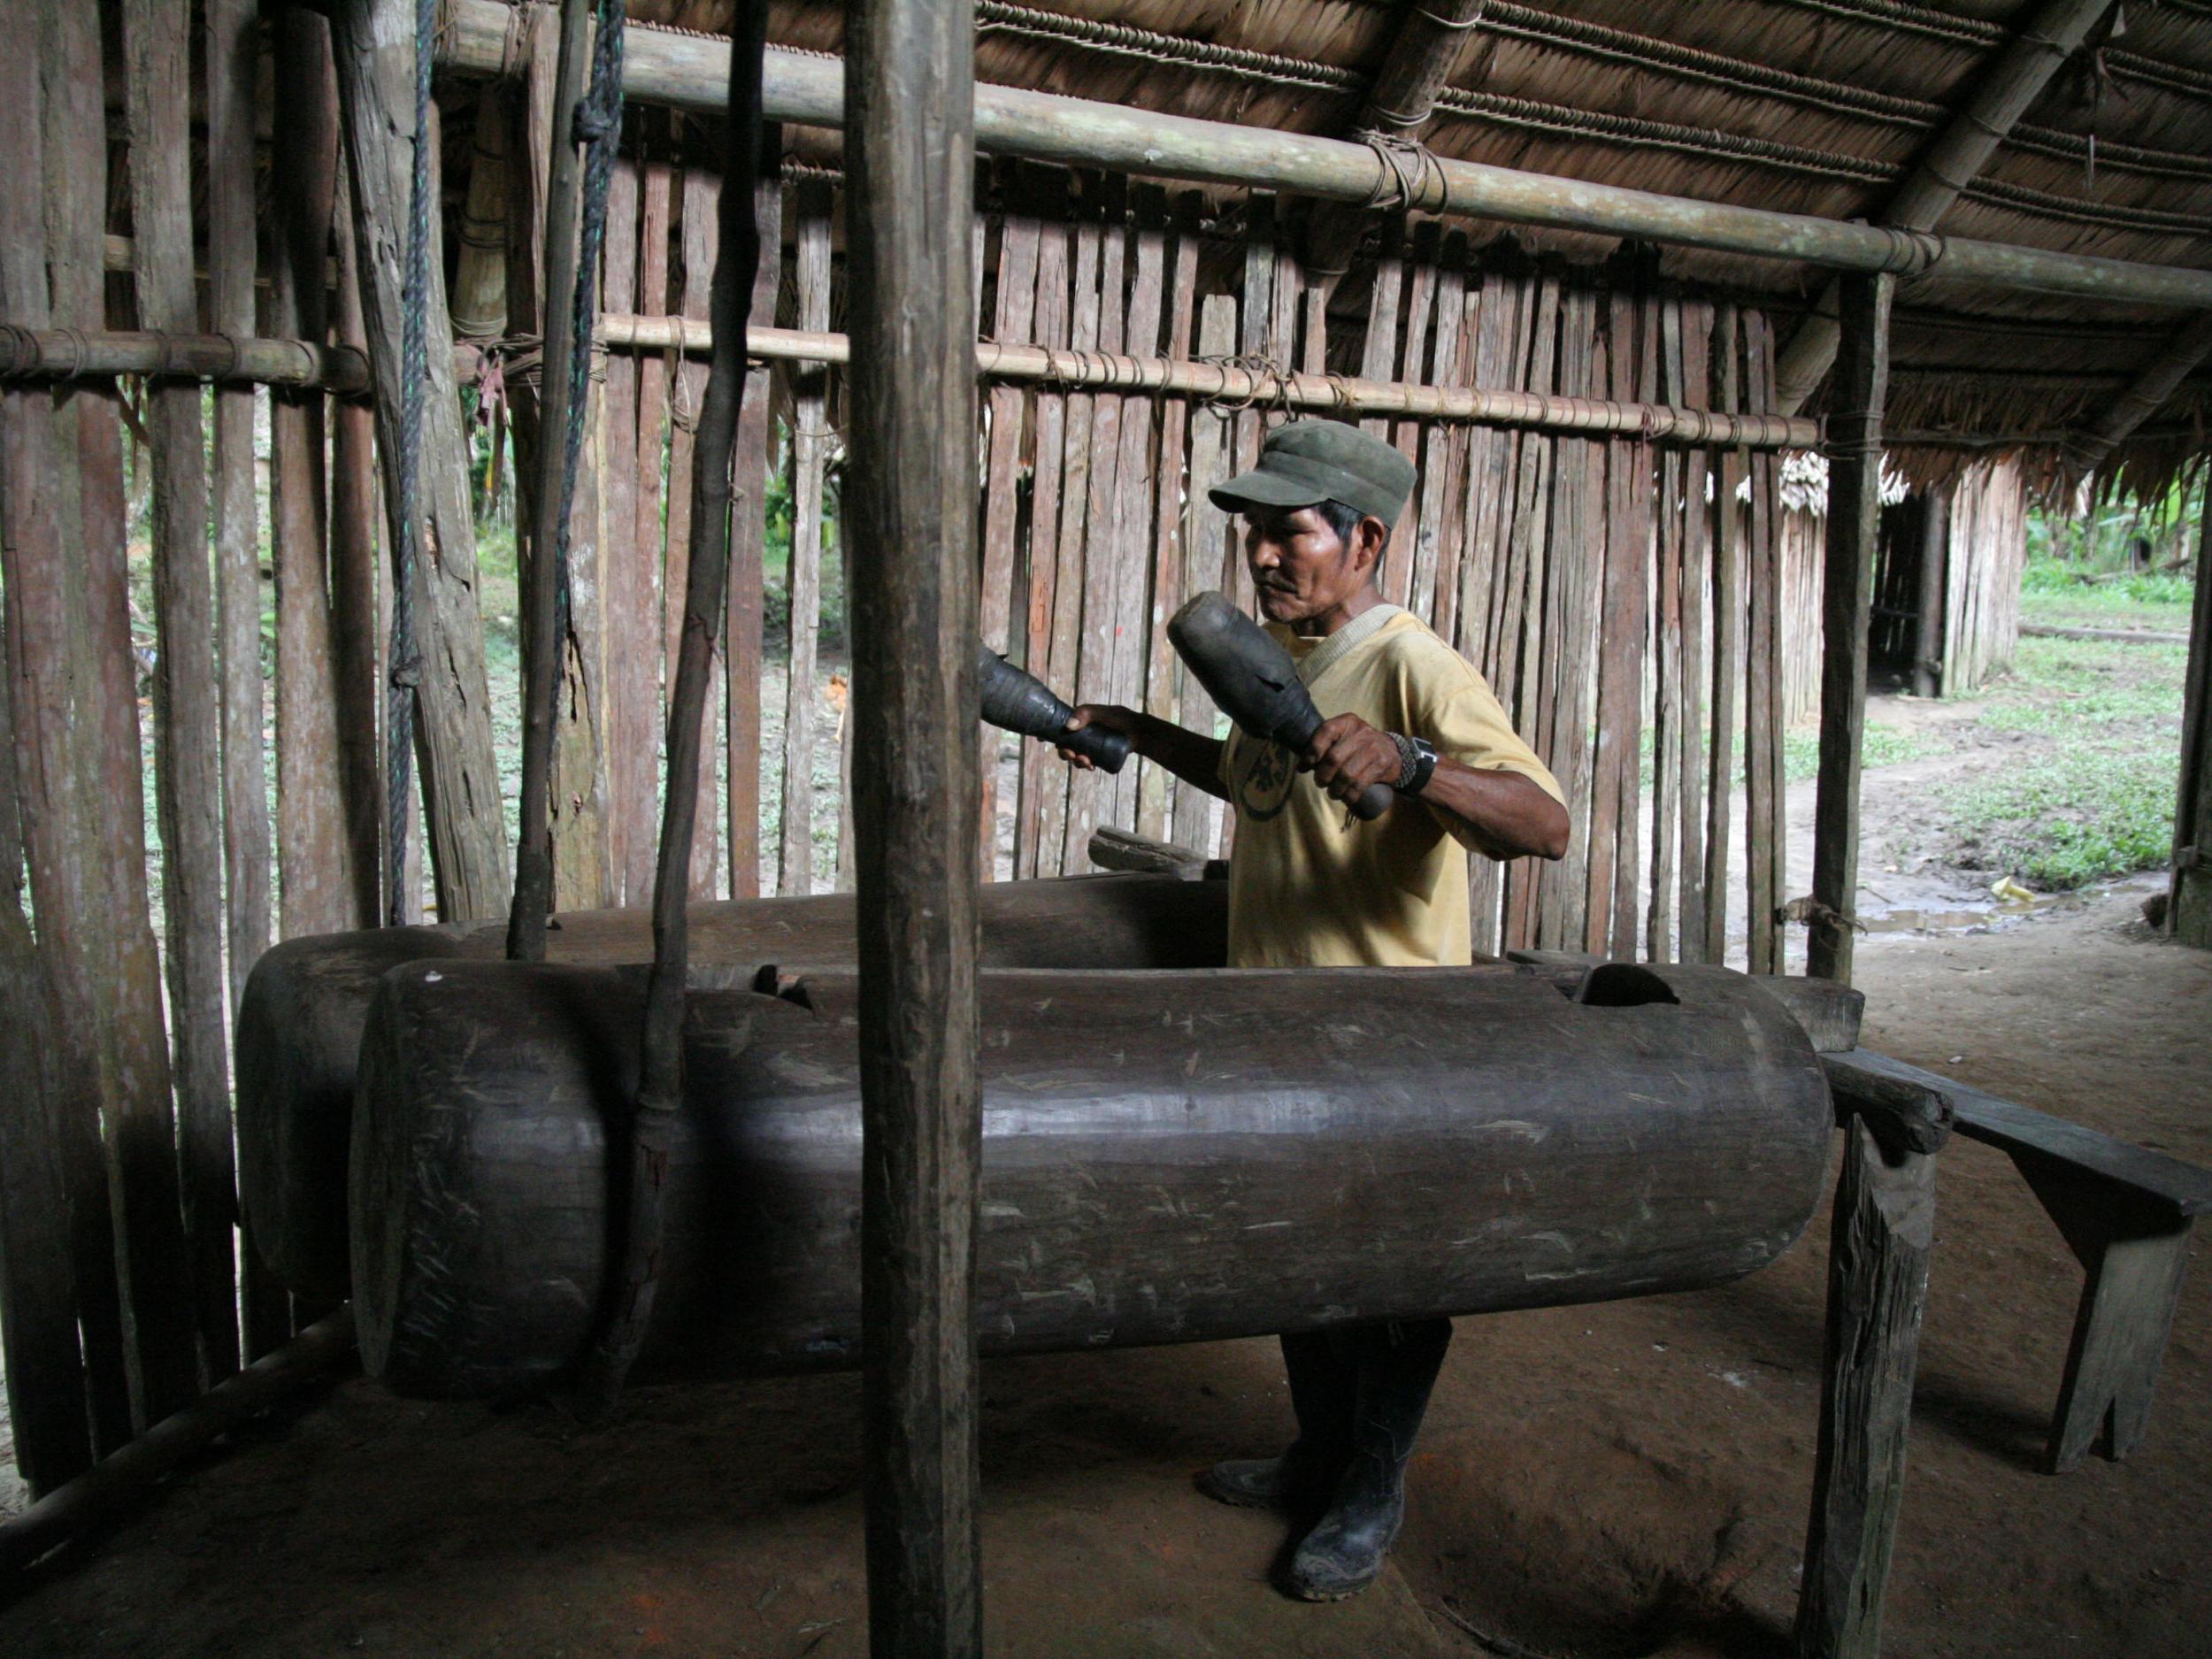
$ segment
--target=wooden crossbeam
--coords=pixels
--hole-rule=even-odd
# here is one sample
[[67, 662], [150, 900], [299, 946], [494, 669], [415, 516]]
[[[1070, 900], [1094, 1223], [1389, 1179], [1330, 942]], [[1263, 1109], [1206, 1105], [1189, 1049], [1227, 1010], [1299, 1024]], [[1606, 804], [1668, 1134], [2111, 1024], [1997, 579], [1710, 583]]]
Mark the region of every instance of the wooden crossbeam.
[[[2005, 139], [2109, 6], [2112, 0], [2049, 0], [2018, 30], [1976, 87], [1975, 93], [1930, 144], [1887, 206], [1884, 224], [1906, 232], [1932, 232], [1970, 183], [1985, 169]], [[1834, 365], [1839, 336], [1835, 283], [1830, 281], [1783, 351], [1776, 367], [1778, 407], [1793, 415]]]

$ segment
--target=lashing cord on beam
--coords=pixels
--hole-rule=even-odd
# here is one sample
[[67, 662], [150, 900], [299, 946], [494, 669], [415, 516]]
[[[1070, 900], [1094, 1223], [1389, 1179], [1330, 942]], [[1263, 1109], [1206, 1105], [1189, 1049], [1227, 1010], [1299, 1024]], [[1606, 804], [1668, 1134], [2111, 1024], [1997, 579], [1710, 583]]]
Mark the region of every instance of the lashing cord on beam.
[[426, 322], [433, 180], [429, 120], [437, 0], [416, 0], [415, 127], [407, 248], [403, 276], [400, 442], [396, 465], [397, 516], [403, 529], [392, 549], [393, 572], [386, 718], [388, 805], [386, 923], [401, 926], [412, 919], [414, 896], [409, 890], [406, 848], [412, 813], [411, 755], [416, 690], [422, 665], [414, 634], [414, 585], [423, 562], [425, 525], [420, 480], [422, 411], [427, 369]]

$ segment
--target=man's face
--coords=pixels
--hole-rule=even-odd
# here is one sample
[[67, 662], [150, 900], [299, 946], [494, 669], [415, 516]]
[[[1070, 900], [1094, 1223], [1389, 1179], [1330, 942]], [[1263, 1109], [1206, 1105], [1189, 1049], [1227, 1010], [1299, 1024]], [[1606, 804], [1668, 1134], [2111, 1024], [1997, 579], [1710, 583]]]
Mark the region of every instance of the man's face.
[[1270, 621], [1288, 625], [1326, 614], [1345, 604], [1366, 585], [1373, 562], [1357, 557], [1317, 508], [1286, 509], [1255, 506], [1246, 510], [1245, 555], [1263, 615]]

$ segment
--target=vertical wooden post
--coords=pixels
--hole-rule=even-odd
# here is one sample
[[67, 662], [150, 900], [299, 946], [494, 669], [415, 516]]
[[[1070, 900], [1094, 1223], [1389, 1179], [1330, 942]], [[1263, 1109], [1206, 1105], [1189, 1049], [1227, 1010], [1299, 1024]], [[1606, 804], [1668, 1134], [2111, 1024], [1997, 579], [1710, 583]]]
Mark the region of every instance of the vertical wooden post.
[[1853, 955], [1852, 914], [1857, 884], [1860, 761], [1867, 678], [1867, 649], [1874, 560], [1879, 528], [1883, 408], [1888, 375], [1888, 327], [1894, 278], [1849, 275], [1839, 283], [1842, 334], [1836, 370], [1834, 410], [1828, 418], [1829, 496], [1823, 595], [1824, 656], [1812, 895], [1816, 907], [1809, 931], [1808, 972], [1849, 983]]
[[[146, 1261], [152, 1282], [133, 1286], [137, 1304], [180, 1292], [188, 1296], [200, 1354], [202, 1386], [238, 1369], [233, 1242], [235, 1202], [226, 1043], [219, 738], [205, 452], [199, 386], [188, 380], [154, 384], [149, 393], [155, 481], [152, 534], [158, 660], [155, 680], [156, 774], [162, 842], [167, 974], [183, 1214], [189, 1264]], [[189, 7], [157, 0], [127, 0], [123, 12], [136, 295], [142, 326], [180, 333], [197, 328], [189, 170]], [[140, 1152], [150, 1166], [166, 1151], [167, 1112], [145, 1123]], [[146, 1212], [165, 1202], [169, 1181], [154, 1181], [142, 1197]]]
[[[449, 350], [428, 351], [420, 434], [423, 557], [411, 580], [421, 676], [412, 702], [440, 917], [446, 922], [496, 916], [509, 901], [506, 839], [493, 752], [467, 459]], [[355, 189], [352, 204], [391, 537], [396, 557], [415, 529], [399, 518], [397, 468], [403, 439], [402, 356], [404, 279], [415, 134], [414, 6], [407, 0], [334, 0], [332, 26], [343, 131]], [[434, 212], [424, 326], [429, 342], [449, 342], [450, 327]]]
[[980, 795], [972, 645], [977, 623], [974, 326], [970, 268], [972, 177], [972, 12], [918, 0], [856, 0], [846, 25], [855, 472], [848, 494], [854, 624], [864, 1125], [863, 1272], [864, 1452], [872, 1651], [877, 1657], [979, 1655], [981, 1645], [973, 1285], [981, 1116], [977, 1070], [975, 828]]
[[[270, 825], [264, 772], [264, 695], [261, 665], [259, 562], [255, 483], [254, 425], [257, 392], [251, 386], [225, 386], [215, 390], [214, 495], [222, 734], [222, 790], [229, 983], [234, 1007], [250, 968], [269, 942], [271, 906]], [[208, 0], [204, 14], [207, 93], [210, 309], [212, 331], [237, 337], [255, 334], [256, 215], [254, 170], [254, 87], [257, 58], [256, 8], [250, 0]]]
[[1903, 1487], [1910, 1406], [1933, 1233], [1935, 1154], [1883, 1145], [1865, 1118], [1854, 1115], [1845, 1126], [1846, 1148], [1833, 1208], [1822, 1402], [1814, 1492], [1795, 1635], [1798, 1659], [1873, 1659], [1878, 1651], [1882, 1604]]
[[1951, 495], [1947, 486], [1932, 485], [1924, 494], [1918, 568], [1918, 595], [1913, 649], [1913, 675], [1916, 695], [1929, 699], [1940, 695]]
[[2169, 926], [2181, 943], [2212, 949], [2212, 579], [2206, 573], [2212, 565], [2212, 489], [2208, 491], [2200, 527], [2196, 586], [2185, 695]]

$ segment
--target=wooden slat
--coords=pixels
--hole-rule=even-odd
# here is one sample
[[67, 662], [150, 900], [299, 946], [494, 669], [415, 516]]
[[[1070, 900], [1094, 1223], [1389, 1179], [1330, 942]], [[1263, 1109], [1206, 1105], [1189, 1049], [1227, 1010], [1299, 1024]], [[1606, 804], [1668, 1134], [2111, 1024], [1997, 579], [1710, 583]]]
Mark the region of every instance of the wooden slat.
[[[1654, 666], [1654, 789], [1650, 889], [1646, 921], [1645, 956], [1653, 962], [1674, 960], [1673, 918], [1677, 899], [1683, 731], [1682, 576], [1685, 457], [1677, 449], [1662, 454], [1655, 543]], [[1671, 292], [1659, 302], [1661, 396], [1678, 395], [1681, 381], [1681, 300]]]
[[[329, 607], [325, 396], [318, 390], [288, 390], [272, 393], [273, 549], [276, 588], [276, 834], [282, 937], [326, 933], [355, 926], [354, 884], [341, 770], [335, 656]], [[278, 76], [290, 94], [277, 104], [273, 146], [273, 325], [285, 337], [324, 340], [329, 322], [326, 282], [338, 173], [338, 113], [327, 22], [312, 13], [296, 10], [280, 19], [275, 34]]]
[[[1403, 333], [1399, 349], [1397, 379], [1409, 383], [1430, 383], [1427, 360], [1437, 294], [1440, 226], [1434, 220], [1425, 220], [1417, 229], [1409, 277]], [[1418, 549], [1422, 541], [1423, 491], [1417, 486], [1401, 515], [1393, 536], [1392, 553], [1381, 571], [1385, 599], [1402, 606], [1410, 603]], [[1417, 471], [1421, 461], [1422, 424], [1415, 419], [1392, 422], [1389, 440]]]
[[[1116, 493], [1115, 586], [1109, 698], [1125, 707], [1142, 708], [1147, 698], [1146, 647], [1153, 636], [1148, 606], [1154, 533], [1154, 430], [1160, 399], [1133, 396], [1124, 403]], [[1167, 245], [1164, 193], [1147, 188], [1134, 204], [1133, 272], [1123, 348], [1126, 353], [1147, 356], [1158, 354], [1165, 296]], [[1102, 787], [1102, 820], [1123, 829], [1135, 826], [1140, 767], [1126, 765]]]
[[[271, 826], [265, 776], [260, 576], [254, 440], [256, 391], [250, 387], [226, 386], [214, 391], [213, 500], [217, 568], [227, 949], [232, 1006], [242, 991], [245, 977], [270, 941], [272, 890]], [[204, 11], [206, 86], [209, 319], [213, 331], [237, 338], [254, 333], [257, 323], [254, 286], [257, 257], [254, 165], [254, 94], [259, 48], [257, 7], [249, 0], [208, 0]]]
[[[42, 960], [54, 992], [64, 1097], [59, 1125], [96, 1455], [104, 1455], [132, 1436], [139, 1362], [125, 1334], [125, 1284], [103, 1134], [168, 1108], [167, 1058], [144, 886], [142, 770], [129, 626], [119, 406], [112, 383], [90, 382], [54, 393], [50, 477], [76, 482], [52, 494], [57, 536], [0, 541], [6, 573], [25, 849]], [[41, 105], [52, 326], [96, 329], [106, 322], [100, 235], [107, 200], [106, 132], [98, 100], [52, 97]], [[37, 7], [12, 38], [39, 37], [42, 86], [104, 85], [98, 19], [89, 8]], [[28, 229], [19, 248], [35, 252], [39, 234]]]
[[[1709, 468], [1707, 452], [1693, 449], [1683, 453], [1683, 523], [1680, 584], [1680, 719], [1678, 848], [1679, 897], [1676, 930], [1678, 959], [1690, 964], [1708, 961], [1703, 937], [1705, 855], [1702, 834], [1703, 800], [1707, 780], [1705, 702], [1710, 557], [1708, 543]], [[1708, 407], [1712, 309], [1708, 302], [1686, 300], [1682, 311], [1681, 391], [1697, 407]]]
[[[1730, 841], [1732, 827], [1737, 698], [1742, 681], [1744, 601], [1742, 594], [1742, 523], [1736, 500], [1737, 488], [1746, 473], [1742, 452], [1730, 449], [1719, 453], [1712, 513], [1714, 649], [1712, 670], [1711, 747], [1708, 774], [1704, 931], [1706, 961], [1718, 964], [1726, 960]], [[1737, 308], [1724, 302], [1716, 309], [1713, 334], [1713, 389], [1716, 408], [1732, 411], [1742, 406]]]
[[[1181, 710], [1184, 677], [1179, 658], [1164, 640], [1164, 623], [1185, 599], [1187, 497], [1182, 488], [1189, 446], [1192, 408], [1187, 399], [1166, 398], [1161, 411], [1150, 600], [1144, 633], [1145, 710], [1156, 718], [1174, 722]], [[1199, 200], [1187, 195], [1176, 203], [1174, 241], [1168, 280], [1167, 318], [1168, 351], [1172, 357], [1190, 357], [1197, 300]], [[1142, 761], [1139, 784], [1138, 833], [1154, 841], [1168, 841], [1178, 781], [1162, 767]]]
[[[726, 626], [726, 765], [731, 897], [755, 897], [761, 892], [762, 664], [766, 494], [773, 443], [771, 372], [763, 365], [749, 368], [741, 400], [733, 456], [733, 518]], [[779, 173], [771, 166], [755, 186], [755, 209], [763, 257], [757, 273], [750, 315], [764, 319], [774, 317], [781, 268], [783, 203]], [[685, 176], [687, 270], [711, 264], [703, 243], [705, 226], [714, 222], [719, 181], [694, 169]], [[774, 157], [781, 151], [779, 134], [764, 134], [763, 155]]]
[[[1508, 480], [1517, 434], [1502, 428], [1476, 427], [1470, 434], [1463, 519], [1465, 542], [1459, 570], [1457, 617], [1453, 642], [1495, 688], [1496, 656], [1492, 622], [1498, 597], [1500, 525], [1509, 517]], [[1503, 387], [1510, 384], [1512, 348], [1519, 310], [1520, 283], [1501, 268], [1470, 267], [1467, 300], [1474, 322], [1470, 376], [1474, 385]], [[1502, 868], [1497, 860], [1476, 854], [1470, 868], [1470, 928], [1473, 949], [1493, 955], [1498, 946], [1498, 905]]]
[[[1041, 676], [1050, 674], [1058, 572], [1062, 477], [1068, 400], [1048, 388], [1040, 388], [1034, 403], [1029, 537], [1025, 552], [1025, 664]], [[1016, 831], [1016, 877], [1032, 878], [1043, 873], [1041, 849], [1046, 799], [1063, 788], [1062, 764], [1040, 744], [1023, 744]], [[1048, 211], [1041, 229], [1036, 298], [1032, 326], [1037, 342], [1053, 347], [1067, 344], [1070, 317], [1069, 229]]]
[[[18, 745], [41, 772], [54, 728], [34, 705], [52, 696], [28, 677], [42, 657], [67, 649], [65, 634], [34, 641], [29, 630], [58, 622], [64, 492], [39, 487], [58, 478], [53, 393], [42, 388], [0, 389], [0, 1028], [8, 1037], [0, 1046], [0, 1358], [4, 1358], [17, 1467], [39, 1496], [92, 1463], [65, 1140], [65, 1114], [71, 1110], [48, 973], [23, 910], [27, 814], [44, 803], [25, 794], [19, 778]], [[0, 0], [0, 28], [22, 48], [0, 59], [0, 153], [10, 157], [20, 187], [0, 194], [0, 311], [27, 327], [50, 320], [40, 188], [44, 169], [35, 0]], [[104, 1346], [115, 1389], [120, 1394], [119, 1333]], [[17, 720], [13, 687], [24, 686], [24, 716]], [[30, 593], [31, 581], [45, 581], [49, 591]]]
[[[1591, 856], [1591, 719], [1604, 539], [1600, 534], [1605, 483], [1601, 444], [1586, 440], [1562, 440], [1553, 510], [1553, 587], [1557, 592], [1557, 674], [1553, 684], [1553, 763], [1569, 811], [1569, 842], [1560, 862], [1544, 868], [1546, 936], [1562, 949], [1575, 949], [1587, 934], [1588, 860]], [[1597, 293], [1578, 287], [1564, 315], [1562, 340], [1571, 348], [1559, 380], [1565, 396], [1597, 396]]]
[[[328, 403], [331, 607], [342, 789], [352, 881], [349, 926], [373, 927], [381, 918], [386, 811], [381, 718], [384, 702], [379, 664], [387, 631], [380, 623], [373, 411], [357, 398]], [[340, 167], [334, 229], [337, 268], [335, 334], [341, 342], [365, 352], [365, 332], [348, 179]]]
[[[1274, 196], [1256, 193], [1247, 198], [1248, 214], [1236, 350], [1246, 355], [1266, 355], [1272, 330], [1276, 267], [1279, 257], [1275, 238], [1277, 204]], [[1256, 462], [1266, 424], [1263, 411], [1254, 409], [1239, 411], [1233, 421], [1229, 475], [1248, 471]], [[1233, 544], [1225, 556], [1220, 588], [1241, 610], [1250, 611], [1256, 596], [1248, 569]], [[1226, 856], [1228, 840], [1233, 833], [1233, 814], [1223, 814], [1221, 854]]]
[[[1074, 392], [1065, 401], [1051, 631], [1044, 672], [1041, 675], [1064, 697], [1077, 686], [1079, 643], [1084, 606], [1085, 526], [1091, 485], [1094, 396]], [[1099, 272], [1102, 240], [1101, 227], [1087, 217], [1075, 227], [1070, 343], [1074, 350], [1097, 349], [1100, 321]], [[1060, 875], [1065, 864], [1070, 802], [1069, 769], [1060, 768], [1048, 777], [1042, 796], [1037, 875]], [[1082, 869], [1079, 847], [1074, 869]]]
[[[665, 687], [672, 689], [681, 636], [688, 565], [689, 501], [681, 513], [686, 534], [665, 534], [677, 521], [676, 495], [688, 494], [688, 472], [680, 487], [672, 474], [664, 495], [662, 474], [670, 455], [673, 382], [682, 370], [664, 354], [639, 354], [635, 473], [637, 498], [634, 535], [642, 557], [660, 570], [662, 601], [660, 654]], [[638, 314], [662, 316], [669, 310], [675, 187], [673, 172], [664, 162], [648, 161], [642, 170]], [[706, 821], [695, 828], [688, 889], [693, 898], [711, 899], [717, 892], [721, 839], [710, 811]], [[703, 740], [699, 750], [700, 797], [710, 803], [717, 802], [719, 745]], [[722, 722], [716, 694], [725, 674], [711, 665], [702, 732], [713, 732]], [[666, 695], [655, 730], [664, 726]], [[703, 285], [710, 280], [710, 269], [696, 279]]]
[[[1019, 473], [1027, 401], [1023, 388], [1001, 382], [990, 392], [979, 618], [984, 642], [1002, 655], [1010, 649], [1016, 544], [1019, 511]], [[1001, 236], [992, 338], [1001, 342], [1030, 341], [1035, 314], [1040, 227], [1034, 218], [1020, 215], [1008, 217]], [[987, 881], [995, 875], [1000, 818], [998, 780], [1003, 734], [987, 726], [980, 734], [985, 759], [979, 841], [979, 872]]]
[[[827, 370], [815, 365], [795, 373], [793, 438], [794, 523], [788, 573], [788, 641], [778, 892], [784, 896], [813, 891], [812, 838], [815, 802], [813, 780], [814, 730], [820, 695], [817, 684], [820, 565], [824, 541], [824, 477], [832, 436], [827, 421]], [[831, 201], [827, 187], [817, 180], [800, 186], [797, 200], [795, 271], [800, 327], [818, 330], [828, 327], [831, 294]]]
[[[1424, 541], [1432, 550], [1425, 598], [1422, 597], [1422, 578], [1416, 574], [1417, 608], [1447, 642], [1457, 640], [1461, 569], [1466, 545], [1465, 492], [1471, 430], [1461, 423], [1446, 423], [1430, 429], [1427, 467], [1437, 472], [1441, 448], [1440, 497], [1424, 510], [1424, 523], [1431, 527]], [[1463, 234], [1456, 233], [1446, 239], [1438, 306], [1439, 327], [1435, 372], [1440, 384], [1467, 384], [1474, 357], [1479, 301], [1468, 284], [1468, 244]]]
[[[1542, 656], [1552, 471], [1555, 464], [1556, 440], [1547, 436], [1524, 440], [1520, 449], [1502, 640], [1517, 729], [1542, 753], [1549, 744]], [[1539, 276], [1528, 348], [1526, 384], [1532, 389], [1549, 390], [1555, 388], [1559, 335], [1560, 286], [1556, 275], [1546, 272]], [[1526, 948], [1535, 941], [1540, 867], [1535, 860], [1521, 860], [1506, 873], [1504, 942], [1509, 949]]]
[[[1184, 597], [1220, 586], [1227, 562], [1232, 558], [1229, 517], [1209, 499], [1209, 489], [1227, 479], [1233, 431], [1231, 419], [1205, 405], [1191, 411], [1190, 460], [1183, 513]], [[1174, 785], [1173, 837], [1179, 843], [1202, 849], [1217, 844], [1214, 826], [1217, 798], [1195, 785], [1179, 780]], [[1197, 350], [1202, 355], [1224, 355], [1233, 349], [1236, 322], [1235, 300], [1227, 295], [1206, 296], [1201, 305]], [[1204, 687], [1186, 673], [1178, 718], [1184, 727], [1210, 737], [1217, 724], [1217, 711]]]
[[[173, 1156], [167, 1111], [140, 1124], [127, 1155], [143, 1160], [147, 1177], [129, 1216], [152, 1224], [133, 1240], [132, 1310], [142, 1333], [150, 1319], [160, 1330], [180, 1313], [189, 1321], [179, 1379], [188, 1393], [238, 1369], [233, 1238], [235, 1208], [227, 1055], [219, 703], [214, 647], [215, 615], [207, 533], [209, 497], [199, 387], [157, 383], [147, 391], [154, 480], [151, 532], [157, 651], [154, 684], [157, 787], [162, 844], [166, 973], [176, 1095]], [[157, 0], [127, 0], [123, 11], [136, 298], [140, 322], [154, 329], [185, 333], [198, 326], [190, 185], [189, 8]], [[150, 1248], [176, 1224], [167, 1210], [180, 1186], [188, 1262], [154, 1259]], [[155, 1177], [153, 1167], [169, 1155], [178, 1164]], [[174, 1294], [184, 1299], [176, 1309], [154, 1305]], [[156, 1410], [150, 1371], [148, 1409]]]
[[[598, 468], [600, 603], [604, 635], [606, 736], [610, 784], [610, 841], [616, 902], [634, 905], [650, 903], [657, 846], [658, 823], [662, 635], [658, 547], [646, 548], [637, 536], [639, 484], [633, 461], [638, 444], [638, 364], [636, 353], [610, 353], [602, 386], [595, 388], [596, 437], [606, 465]], [[605, 311], [634, 311], [638, 287], [640, 174], [636, 162], [618, 157], [608, 181], [600, 288]]]
[[[1779, 756], [1778, 611], [1779, 578], [1772, 510], [1772, 463], [1755, 452], [1751, 458], [1747, 542], [1744, 560], [1747, 596], [1746, 723], [1746, 851], [1749, 972], [1765, 974], [1780, 971], [1776, 915], [1783, 853], [1771, 827], [1779, 809], [1776, 758]], [[1744, 338], [1746, 395], [1751, 408], [1764, 407], [1770, 394], [1770, 362], [1762, 314], [1747, 311], [1739, 317]]]
[[[1593, 539], [1602, 550], [1602, 620], [1599, 649], [1595, 748], [1589, 823], [1585, 951], [1601, 956], [1610, 951], [1619, 874], [1624, 794], [1632, 786], [1636, 743], [1631, 736], [1641, 688], [1641, 651], [1631, 652], [1631, 616], [1640, 635], [1644, 571], [1629, 530], [1631, 490], [1640, 454], [1633, 441], [1617, 441], [1606, 446], [1601, 523]], [[1605, 396], [1618, 402], [1631, 380], [1636, 357], [1633, 298], [1625, 285], [1616, 285], [1604, 298], [1607, 325]], [[1632, 607], [1627, 602], [1632, 588], [1639, 601]], [[1624, 754], [1631, 768], [1624, 778]]]
[[[1125, 399], [1102, 391], [1093, 401], [1090, 442], [1090, 468], [1082, 574], [1082, 615], [1073, 681], [1078, 703], [1113, 702], [1114, 633], [1121, 588], [1118, 547], [1120, 439]], [[1098, 349], [1110, 353], [1120, 352], [1127, 322], [1131, 241], [1121, 180], [1110, 176], [1102, 203], [1105, 215], [1100, 242]], [[1097, 771], [1071, 769], [1062, 870], [1079, 873], [1088, 869], [1087, 846], [1102, 803], [1111, 806], [1107, 778]]]

